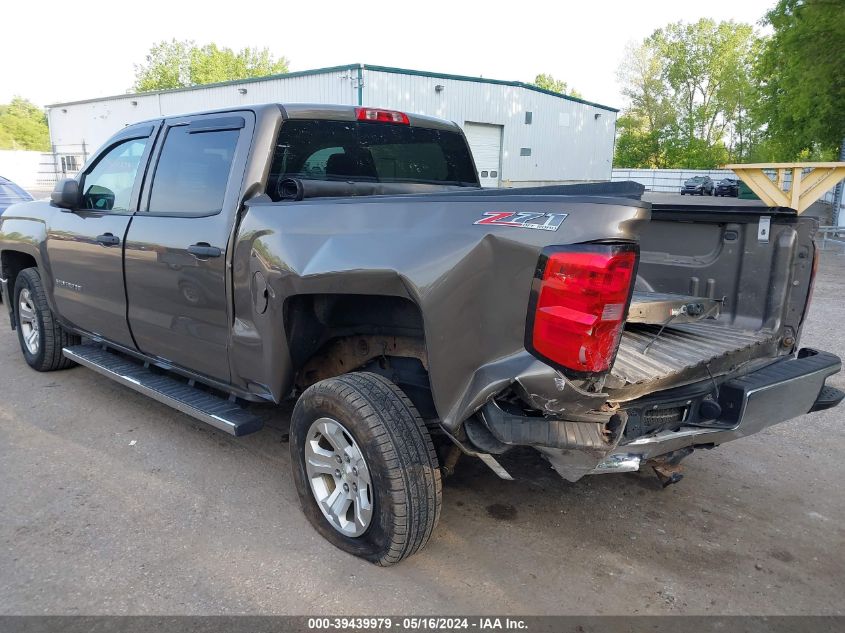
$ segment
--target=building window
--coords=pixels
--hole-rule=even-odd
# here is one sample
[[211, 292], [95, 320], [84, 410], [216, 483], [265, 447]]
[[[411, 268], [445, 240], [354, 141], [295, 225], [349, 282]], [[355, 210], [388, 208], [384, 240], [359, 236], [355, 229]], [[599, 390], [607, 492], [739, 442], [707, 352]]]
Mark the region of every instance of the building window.
[[526, 111], [525, 114], [525, 124], [532, 124], [533, 114], [531, 111]]
[[78, 172], [80, 168], [80, 164], [77, 156], [73, 155], [66, 155], [61, 157], [61, 166], [63, 174], [74, 172]]
[[527, 156], [531, 156], [531, 148], [521, 148], [520, 151], [520, 156], [526, 157]]

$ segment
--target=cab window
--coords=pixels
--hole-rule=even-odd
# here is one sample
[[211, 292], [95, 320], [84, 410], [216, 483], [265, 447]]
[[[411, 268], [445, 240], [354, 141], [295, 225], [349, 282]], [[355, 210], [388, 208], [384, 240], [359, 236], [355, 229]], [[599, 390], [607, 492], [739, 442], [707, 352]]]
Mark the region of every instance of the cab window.
[[221, 212], [240, 130], [195, 131], [186, 126], [178, 126], [169, 129], [155, 172], [152, 184], [148, 212], [172, 215], [209, 215]]
[[114, 147], [101, 157], [93, 168], [84, 176], [82, 188], [83, 192], [82, 201], [82, 209], [122, 213], [129, 212], [132, 193], [148, 138], [126, 140]]

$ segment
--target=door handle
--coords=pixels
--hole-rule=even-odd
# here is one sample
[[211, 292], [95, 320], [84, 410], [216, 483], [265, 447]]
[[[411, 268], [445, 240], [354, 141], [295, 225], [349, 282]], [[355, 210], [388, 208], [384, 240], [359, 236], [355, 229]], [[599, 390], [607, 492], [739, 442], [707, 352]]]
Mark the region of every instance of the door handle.
[[112, 246], [120, 244], [120, 238], [115, 236], [111, 233], [104, 233], [106, 234], [99, 235], [95, 238], [98, 243], [105, 246]]
[[188, 252], [199, 258], [213, 258], [220, 257], [222, 253], [220, 248], [212, 246], [205, 242], [199, 242], [188, 247]]

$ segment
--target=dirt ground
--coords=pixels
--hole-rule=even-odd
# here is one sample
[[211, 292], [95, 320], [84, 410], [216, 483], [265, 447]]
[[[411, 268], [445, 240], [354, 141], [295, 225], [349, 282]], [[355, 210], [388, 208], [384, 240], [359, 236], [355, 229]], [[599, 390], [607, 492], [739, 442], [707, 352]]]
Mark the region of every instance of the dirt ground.
[[[47, 375], [31, 371], [22, 360], [15, 334], [4, 327], [0, 333], [0, 614], [483, 614], [842, 614], [845, 610], [845, 512], [843, 407], [799, 418], [748, 438], [690, 456], [684, 481], [663, 491], [652, 474], [602, 475], [567, 484], [529, 451], [509, 458], [505, 464], [519, 477], [513, 482], [500, 481], [478, 461], [465, 459], [445, 485], [442, 519], [427, 549], [400, 565], [383, 570], [337, 551], [312, 530], [300, 512], [291, 479], [287, 444], [282, 442], [289, 409], [282, 409], [268, 429], [241, 439], [232, 438], [82, 368]], [[825, 253], [802, 343], [845, 355], [845, 254]], [[831, 383], [845, 388], [845, 376], [838, 374]]]

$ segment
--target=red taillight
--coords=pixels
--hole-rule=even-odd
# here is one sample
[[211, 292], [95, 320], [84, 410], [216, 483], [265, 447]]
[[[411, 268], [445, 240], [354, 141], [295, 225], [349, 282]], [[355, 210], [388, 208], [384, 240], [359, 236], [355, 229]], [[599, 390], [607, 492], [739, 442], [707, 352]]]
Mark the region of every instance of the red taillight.
[[397, 111], [369, 108], [356, 108], [356, 116], [359, 121], [379, 122], [399, 124], [409, 125], [410, 123], [407, 114]]
[[581, 245], [569, 250], [551, 252], [543, 256], [535, 283], [526, 341], [530, 351], [555, 365], [580, 373], [592, 373], [608, 371], [614, 358], [630, 301], [637, 263], [637, 246], [627, 245]]

